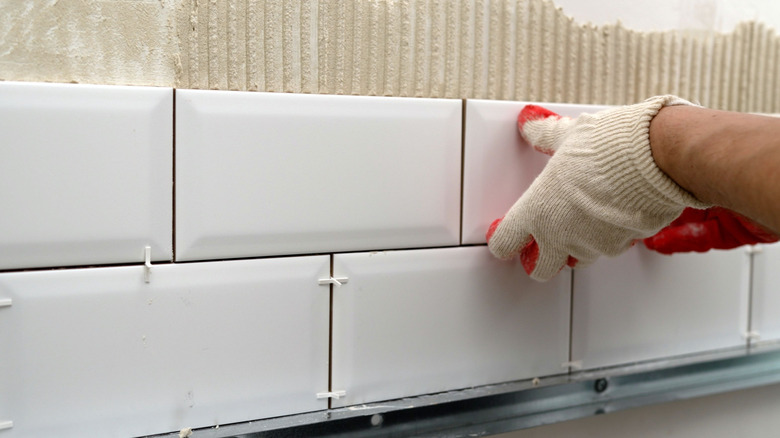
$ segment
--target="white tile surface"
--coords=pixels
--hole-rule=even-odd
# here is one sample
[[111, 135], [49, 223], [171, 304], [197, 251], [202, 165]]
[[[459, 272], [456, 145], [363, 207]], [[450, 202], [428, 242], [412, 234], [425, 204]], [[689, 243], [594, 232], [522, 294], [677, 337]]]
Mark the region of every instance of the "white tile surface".
[[754, 341], [759, 342], [780, 340], [780, 243], [768, 245], [759, 245], [760, 251], [755, 254], [753, 259], [754, 263], [753, 267], [751, 331], [756, 331], [759, 337]]
[[507, 263], [494, 259], [484, 246], [459, 248], [346, 254], [334, 255], [334, 276], [348, 276], [348, 283], [334, 288], [332, 389], [346, 391], [346, 398], [333, 401], [335, 407], [555, 374], [568, 371], [561, 365], [568, 360], [569, 334], [570, 270], [566, 270], [553, 280], [545, 284], [532, 281], [517, 263]]
[[[497, 218], [501, 218], [528, 187], [542, 170], [548, 159], [546, 155], [536, 151], [522, 140], [517, 128], [517, 118], [522, 108], [530, 102], [517, 102], [478, 100], [469, 100], [466, 104], [466, 119], [464, 161], [463, 218], [463, 244], [486, 243], [485, 235], [490, 224]], [[602, 106], [537, 103], [563, 116], [575, 117], [584, 112], [594, 112], [607, 108]]]
[[13, 306], [0, 308], [0, 419], [13, 421], [14, 428], [0, 432], [4, 438], [55, 436], [60, 437], [125, 437], [215, 425], [327, 408], [327, 401], [316, 399], [316, 393], [328, 389], [328, 288], [317, 285], [317, 279], [329, 273], [329, 256], [267, 260], [161, 265], [152, 268], [151, 282], [145, 285], [141, 266], [0, 274], [0, 298], [13, 298]]
[[151, 246], [153, 260], [172, 260], [172, 90], [164, 88], [126, 87], [0, 82], [0, 206], [0, 269], [137, 262], [143, 261], [144, 246]]
[[744, 335], [747, 329], [749, 274], [749, 259], [743, 249], [666, 256], [651, 252], [641, 244], [616, 258], [602, 258], [590, 267], [574, 270], [572, 316], [572, 360], [583, 360], [583, 368], [593, 368], [745, 345]]
[[455, 245], [459, 244], [461, 100], [277, 94], [213, 91], [177, 90], [176, 202], [177, 260], [187, 260], [393, 248]]

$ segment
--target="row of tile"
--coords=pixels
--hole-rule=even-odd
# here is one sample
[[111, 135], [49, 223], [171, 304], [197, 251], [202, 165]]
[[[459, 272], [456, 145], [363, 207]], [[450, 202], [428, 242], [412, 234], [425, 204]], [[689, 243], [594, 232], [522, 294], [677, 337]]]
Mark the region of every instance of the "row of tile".
[[[156, 88], [14, 83], [0, 83], [0, 129], [4, 134], [0, 165], [0, 202], [5, 209], [0, 218], [0, 270], [85, 265], [137, 263], [143, 260], [145, 246], [151, 247], [152, 261], [173, 261], [184, 261], [385, 249], [453, 246], [483, 242], [489, 222], [503, 214], [541, 169], [548, 158], [523, 146], [514, 126], [521, 102], [469, 101], [466, 108], [465, 151], [461, 147], [463, 108], [459, 100], [305, 95], [179, 90]], [[554, 109], [570, 115], [599, 107], [554, 105]]]
[[[744, 335], [748, 328], [748, 294], [749, 258], [743, 250], [663, 257], [637, 247], [621, 258], [602, 260], [573, 276], [568, 268], [548, 284], [531, 281], [518, 264], [496, 262], [484, 246], [155, 265], [147, 284], [140, 266], [0, 273], [0, 295], [12, 304], [0, 309], [0, 418], [14, 421], [6, 436], [85, 436], [133, 436], [291, 414], [328, 408], [322, 393], [345, 391], [332, 404], [333, 408], [509, 381], [567, 373], [570, 359], [587, 369], [745, 345]], [[777, 335], [777, 294], [766, 293], [754, 302], [753, 323], [773, 325]], [[777, 283], [777, 271], [762, 268], [762, 281]], [[333, 287], [332, 309], [327, 281], [332, 275], [343, 284]], [[766, 247], [778, 258], [780, 247]]]
[[[617, 259], [605, 259], [571, 277], [568, 270], [546, 285], [530, 282], [519, 266], [492, 260], [484, 246], [385, 252], [352, 251], [482, 243], [488, 222], [501, 215], [544, 165], [546, 157], [524, 148], [513, 125], [521, 102], [467, 101], [464, 151], [460, 145], [462, 106], [461, 101], [280, 95], [201, 91], [176, 91], [176, 127], [172, 126], [174, 91], [163, 89], [0, 83], [0, 127], [7, 135], [0, 167], [0, 270], [28, 267], [140, 262], [144, 246], [151, 246], [155, 260], [173, 259], [173, 134], [175, 130], [176, 260], [189, 260], [303, 253], [341, 253], [336, 255], [158, 265], [152, 267], [151, 282], [144, 283], [142, 266], [0, 273], [0, 303], [14, 303], [0, 309], [0, 349], [9, 360], [0, 361], [0, 420], [14, 420], [13, 436], [40, 436], [56, 426], [58, 436], [78, 436], [86, 423], [101, 435], [136, 435], [321, 409], [328, 405], [316, 393], [345, 390], [335, 407], [565, 372], [569, 358], [588, 369], [743, 345], [749, 331], [768, 339], [780, 338], [777, 265], [780, 249], [773, 245], [750, 257], [744, 250], [665, 257], [636, 247]], [[349, 279], [334, 291], [333, 306], [319, 280], [330, 276], [331, 257], [334, 277]], [[550, 104], [551, 108], [569, 116], [596, 108]], [[463, 164], [463, 219], [461, 225], [461, 159]], [[333, 314], [332, 340], [328, 338], [328, 317]], [[329, 341], [334, 359], [328, 365]], [[74, 392], [84, 400], [72, 403]]]

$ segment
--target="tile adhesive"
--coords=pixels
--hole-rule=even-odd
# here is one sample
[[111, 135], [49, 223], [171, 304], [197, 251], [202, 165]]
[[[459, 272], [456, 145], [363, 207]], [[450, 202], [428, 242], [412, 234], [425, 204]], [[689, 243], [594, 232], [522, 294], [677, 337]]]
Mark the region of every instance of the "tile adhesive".
[[780, 112], [780, 93], [777, 78], [779, 39], [773, 29], [759, 22], [744, 22], [729, 33], [690, 31], [639, 32], [617, 24], [598, 26], [576, 22], [548, 0], [297, 0], [275, 1], [239, 0], [152, 0], [133, 2], [89, 0], [35, 0], [0, 4], [0, 79], [8, 80], [173, 86], [183, 88], [308, 93], [520, 100], [590, 104], [628, 104], [656, 94], [672, 93], [714, 108], [745, 111]]

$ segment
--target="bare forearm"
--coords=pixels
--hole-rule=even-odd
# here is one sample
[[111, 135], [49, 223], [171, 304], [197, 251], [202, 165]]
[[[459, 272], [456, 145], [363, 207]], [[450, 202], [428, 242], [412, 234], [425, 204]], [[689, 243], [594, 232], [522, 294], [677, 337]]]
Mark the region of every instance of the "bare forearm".
[[704, 202], [725, 207], [738, 212], [780, 234], [780, 119], [771, 117], [713, 110], [687, 106], [671, 106], [663, 108], [653, 120], [650, 127], [650, 140], [653, 156], [658, 166], [682, 187]]

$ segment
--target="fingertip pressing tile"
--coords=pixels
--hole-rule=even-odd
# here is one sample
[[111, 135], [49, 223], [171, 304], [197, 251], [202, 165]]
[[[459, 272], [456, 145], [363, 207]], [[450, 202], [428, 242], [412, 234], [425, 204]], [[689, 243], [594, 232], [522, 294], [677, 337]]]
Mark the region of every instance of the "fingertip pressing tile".
[[[485, 235], [491, 223], [496, 219], [502, 217], [529, 186], [544, 167], [550, 157], [536, 151], [525, 143], [517, 130], [517, 118], [522, 108], [531, 102], [494, 101], [486, 100], [467, 100], [466, 107], [463, 200], [463, 244], [478, 244], [486, 242]], [[582, 113], [591, 113], [607, 108], [603, 106], [537, 103], [542, 106], [563, 116], [575, 117]]]
[[[574, 271], [572, 360], [581, 360], [587, 369], [742, 345], [747, 327], [749, 269], [745, 264], [747, 259], [742, 251], [663, 256], [638, 247], [615, 259], [603, 258], [590, 267]], [[485, 233], [492, 221], [503, 216], [542, 170], [547, 160], [546, 156], [535, 151], [521, 139], [516, 126], [518, 114], [527, 102], [467, 101], [465, 136], [463, 214], [463, 244], [485, 243]], [[607, 108], [603, 106], [551, 104], [538, 103], [562, 116], [575, 117], [582, 113], [592, 113]]]
[[140, 262], [144, 260], [144, 246], [151, 246], [153, 260], [172, 260], [172, 131], [173, 91], [168, 88], [130, 87], [0, 82], [0, 126], [4, 139], [0, 149], [0, 205], [4, 206], [0, 219], [0, 269]]

